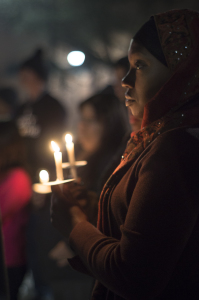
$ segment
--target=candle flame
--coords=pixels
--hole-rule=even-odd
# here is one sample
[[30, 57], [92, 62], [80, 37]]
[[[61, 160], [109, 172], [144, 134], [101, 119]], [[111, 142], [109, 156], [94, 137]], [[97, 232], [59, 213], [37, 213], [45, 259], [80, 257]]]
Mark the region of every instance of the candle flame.
[[53, 141], [51, 141], [51, 146], [54, 152], [59, 152], [60, 150], [59, 146], [58, 145], [58, 144]]
[[71, 134], [66, 134], [65, 139], [66, 143], [72, 143], [72, 141], [73, 139]]
[[45, 183], [49, 182], [49, 175], [47, 171], [45, 170], [41, 170], [39, 174], [40, 181], [41, 183]]

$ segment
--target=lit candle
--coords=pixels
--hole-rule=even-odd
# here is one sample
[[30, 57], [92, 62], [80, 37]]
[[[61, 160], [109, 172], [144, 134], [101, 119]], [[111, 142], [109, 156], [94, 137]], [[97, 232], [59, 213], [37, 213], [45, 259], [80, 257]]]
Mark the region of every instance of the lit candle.
[[58, 145], [53, 141], [51, 141], [51, 145], [54, 152], [54, 156], [56, 169], [57, 180], [62, 181], [64, 178], [63, 177], [62, 160], [62, 152], [61, 154], [60, 149]]
[[44, 183], [42, 184], [49, 182], [49, 175], [47, 171], [45, 170], [41, 170], [39, 174], [40, 182], [40, 183]]
[[74, 179], [77, 179], [77, 174], [75, 164], [74, 146], [74, 143], [72, 141], [72, 135], [68, 134], [66, 134], [65, 138], [66, 144], [66, 148], [68, 155], [69, 161], [71, 168], [71, 174]]

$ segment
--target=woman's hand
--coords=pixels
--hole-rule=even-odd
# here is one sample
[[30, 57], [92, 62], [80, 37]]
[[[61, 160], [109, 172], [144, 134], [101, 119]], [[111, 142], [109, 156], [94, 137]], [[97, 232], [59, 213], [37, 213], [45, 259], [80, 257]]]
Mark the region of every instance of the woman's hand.
[[85, 209], [88, 203], [88, 191], [85, 187], [81, 182], [81, 178], [78, 178], [78, 180], [74, 182], [71, 182], [67, 184], [67, 189], [71, 194], [74, 199], [78, 201], [77, 202], [82, 209]]
[[63, 187], [63, 191], [61, 191], [60, 186], [52, 186], [52, 192], [53, 192], [51, 200], [51, 219], [53, 226], [57, 229], [66, 237], [68, 237], [71, 231], [76, 224], [83, 221], [87, 220], [87, 216], [86, 215], [80, 207], [77, 201], [73, 197], [71, 193], [67, 187], [67, 184], [66, 184], [61, 187]]

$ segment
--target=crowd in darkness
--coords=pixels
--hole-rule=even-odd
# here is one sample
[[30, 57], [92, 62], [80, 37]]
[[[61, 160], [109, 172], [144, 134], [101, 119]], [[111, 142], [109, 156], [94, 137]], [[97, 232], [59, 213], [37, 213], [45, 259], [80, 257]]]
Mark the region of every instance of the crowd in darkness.
[[[67, 132], [67, 111], [58, 100], [51, 96], [46, 89], [48, 78], [48, 74], [41, 49], [37, 50], [33, 56], [21, 63], [18, 74], [21, 87], [27, 96], [26, 102], [19, 106], [18, 96], [13, 88], [7, 87], [0, 89], [0, 136], [1, 149], [0, 174], [1, 178], [0, 187], [0, 203], [6, 267], [11, 300], [17, 299], [20, 287], [26, 275], [31, 273], [34, 284], [34, 291], [30, 299], [71, 299], [78, 300], [88, 298], [95, 282], [90, 277], [73, 270], [68, 264], [67, 257], [74, 255], [68, 243], [57, 230], [52, 227], [50, 220], [50, 202], [51, 194], [41, 194], [32, 190], [32, 184], [39, 182], [39, 172], [43, 169], [48, 170], [51, 181], [56, 179], [54, 159], [49, 147], [50, 140], [56, 141], [63, 148], [63, 155], [67, 161], [67, 155], [64, 151], [63, 135]], [[124, 105], [124, 90], [121, 86], [121, 80], [127, 72], [129, 67], [128, 57], [124, 57], [114, 64], [115, 84], [108, 86], [80, 104], [78, 111], [80, 118], [76, 129], [78, 133], [75, 143], [75, 154], [77, 160], [87, 160], [87, 165], [78, 169], [78, 187], [85, 187], [78, 191], [80, 199], [82, 193], [86, 193], [86, 201], [81, 202], [82, 207], [86, 210], [93, 225], [97, 224], [97, 208], [101, 188], [118, 164], [130, 135], [131, 127], [135, 126], [136, 131], [141, 125], [139, 120], [134, 118], [130, 125], [128, 121], [130, 114]], [[64, 173], [66, 178], [70, 174]]]

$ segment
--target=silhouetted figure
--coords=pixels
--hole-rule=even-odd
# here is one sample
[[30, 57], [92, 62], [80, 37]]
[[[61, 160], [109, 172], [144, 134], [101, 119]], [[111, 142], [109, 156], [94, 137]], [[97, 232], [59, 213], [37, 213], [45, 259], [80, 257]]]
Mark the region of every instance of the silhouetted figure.
[[16, 300], [19, 288], [26, 272], [26, 266], [27, 262], [26, 253], [26, 235], [25, 233], [29, 215], [27, 205], [29, 203], [31, 195], [31, 181], [29, 176], [25, 170], [25, 154], [23, 142], [14, 123], [10, 121], [11, 122], [0, 122], [0, 207], [2, 223], [2, 229], [4, 246], [5, 262], [8, 273], [10, 296], [10, 300]]
[[[53, 97], [47, 92], [47, 86], [48, 72], [44, 60], [42, 50], [37, 50], [34, 55], [22, 63], [20, 67], [19, 76], [21, 86], [27, 95], [27, 100], [19, 109], [17, 118], [17, 122], [20, 133], [24, 140], [27, 148], [29, 168], [31, 176], [33, 182], [39, 182], [39, 171], [42, 169], [47, 169], [50, 175], [50, 180], [56, 180], [54, 158], [52, 150], [50, 148], [50, 143], [52, 140], [58, 143], [61, 149], [63, 143], [62, 139], [63, 135], [66, 130], [66, 112], [62, 105]], [[33, 193], [32, 202], [32, 208], [27, 233], [29, 266], [32, 270], [38, 300], [51, 294], [50, 285], [50, 280], [55, 276], [55, 278], [65, 276], [64, 272], [58, 268], [48, 255], [54, 246], [60, 241], [61, 237], [59, 233], [51, 227], [49, 210], [50, 204], [49, 199], [49, 195], [44, 196], [39, 194]], [[38, 206], [34, 205], [37, 201]]]
[[39, 49], [32, 57], [21, 64], [19, 75], [21, 86], [27, 94], [27, 100], [19, 109], [17, 118], [17, 122], [20, 133], [26, 143], [31, 174], [34, 182], [38, 181], [38, 174], [41, 169], [48, 169], [50, 172], [51, 178], [55, 179], [54, 168], [54, 160], [50, 146], [50, 142], [53, 140], [58, 141], [61, 147], [62, 141], [62, 136], [66, 129], [66, 114], [62, 105], [53, 97], [47, 92], [46, 84], [47, 80], [47, 70], [43, 60], [42, 52]]
[[9, 87], [4, 87], [6, 88], [0, 88], [0, 122], [4, 122], [9, 121], [15, 118], [17, 110], [18, 100], [17, 94], [15, 90], [14, 89]]
[[[126, 118], [125, 109], [118, 99], [114, 95], [102, 94], [97, 94], [88, 99], [80, 104], [79, 108], [80, 112], [80, 121], [78, 127], [78, 133], [79, 143], [82, 149], [77, 157], [78, 160], [84, 159], [88, 161], [87, 166], [78, 169], [78, 173], [88, 190], [92, 190], [99, 194], [101, 189], [102, 181], [106, 181], [119, 162], [126, 145], [126, 139], [129, 139], [130, 135], [128, 131], [128, 121]], [[109, 173], [106, 173], [107, 168], [111, 163], [111, 169], [109, 169]], [[115, 157], [117, 162], [112, 163]]]
[[7, 271], [5, 266], [4, 249], [2, 234], [1, 224], [0, 226], [0, 300], [8, 300], [9, 298], [8, 284]]

